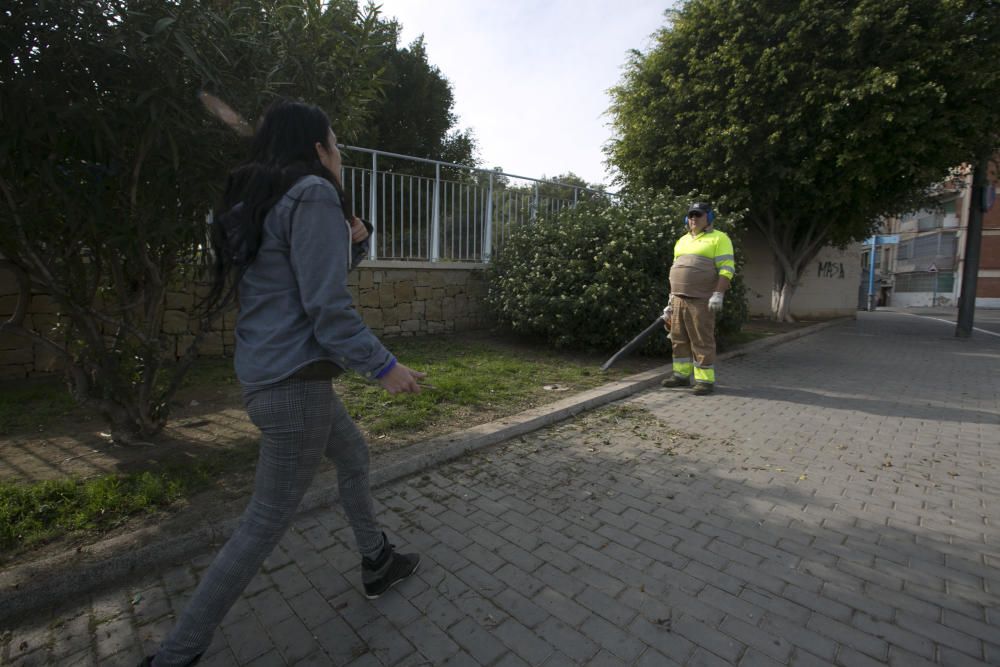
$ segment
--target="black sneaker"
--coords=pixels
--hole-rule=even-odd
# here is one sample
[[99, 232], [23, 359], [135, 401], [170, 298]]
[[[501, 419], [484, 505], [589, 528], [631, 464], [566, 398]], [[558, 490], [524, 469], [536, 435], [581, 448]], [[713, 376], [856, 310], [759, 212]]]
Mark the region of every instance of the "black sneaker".
[[710, 383], [698, 382], [694, 385], [693, 394], [698, 395], [708, 395], [714, 393], [714, 384]]
[[416, 571], [419, 564], [420, 558], [418, 554], [403, 554], [396, 552], [394, 547], [383, 533], [384, 546], [381, 554], [374, 560], [364, 557], [362, 563], [362, 577], [366, 598], [375, 600], [397, 583], [407, 578]]
[[661, 386], [667, 388], [686, 387], [690, 387], [690, 376], [680, 376], [675, 374], [661, 381]]
[[[151, 656], [147, 656], [139, 663], [138, 667], [151, 667], [154, 659], [155, 655]], [[197, 664], [200, 660], [203, 654], [198, 654], [191, 662], [187, 663], [187, 667], [191, 667]]]

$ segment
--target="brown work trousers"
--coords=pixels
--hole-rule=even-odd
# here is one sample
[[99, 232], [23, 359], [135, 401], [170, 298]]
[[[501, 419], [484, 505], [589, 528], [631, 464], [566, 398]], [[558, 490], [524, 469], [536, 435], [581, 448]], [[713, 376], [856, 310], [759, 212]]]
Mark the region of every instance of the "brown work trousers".
[[683, 297], [675, 295], [673, 299], [673, 312], [671, 320], [670, 337], [672, 344], [674, 374], [683, 377], [690, 377], [693, 371], [695, 382], [707, 383], [711, 384], [715, 382], [714, 364], [716, 355], [715, 338], [715, 315], [708, 309], [708, 299]]

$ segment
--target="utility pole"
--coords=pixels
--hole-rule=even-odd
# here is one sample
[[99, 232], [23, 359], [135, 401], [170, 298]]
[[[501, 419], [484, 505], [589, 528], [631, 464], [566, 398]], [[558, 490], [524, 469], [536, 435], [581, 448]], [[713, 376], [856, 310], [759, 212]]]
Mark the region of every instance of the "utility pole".
[[878, 235], [874, 234], [871, 238], [871, 242], [869, 274], [869, 280], [867, 306], [867, 311], [872, 312], [876, 310], [875, 303], [876, 303], [874, 291], [875, 257], [878, 245]]
[[978, 273], [980, 258], [983, 214], [986, 208], [984, 195], [989, 163], [989, 157], [980, 159], [973, 169], [973, 177], [970, 201], [964, 261], [955, 337], [970, 338], [973, 329]]

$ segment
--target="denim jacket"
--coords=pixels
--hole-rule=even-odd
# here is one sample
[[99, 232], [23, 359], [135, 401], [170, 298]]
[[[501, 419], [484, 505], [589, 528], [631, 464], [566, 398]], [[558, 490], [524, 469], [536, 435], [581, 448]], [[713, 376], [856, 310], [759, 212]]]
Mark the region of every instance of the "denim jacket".
[[235, 333], [235, 368], [238, 379], [245, 387], [259, 387], [280, 381], [315, 361], [327, 360], [344, 369], [351, 369], [368, 378], [374, 378], [391, 367], [396, 360], [365, 324], [354, 306], [347, 285], [347, 273], [367, 255], [368, 240], [354, 245], [337, 191], [329, 182], [317, 176], [308, 176], [298, 180], [268, 213], [264, 221], [259, 251], [239, 283], [239, 312]]

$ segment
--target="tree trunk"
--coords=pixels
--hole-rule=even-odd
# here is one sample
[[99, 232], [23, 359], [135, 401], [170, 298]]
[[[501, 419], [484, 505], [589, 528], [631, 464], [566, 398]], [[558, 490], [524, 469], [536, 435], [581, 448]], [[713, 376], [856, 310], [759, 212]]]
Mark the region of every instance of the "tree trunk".
[[761, 217], [751, 219], [752, 223], [761, 231], [772, 253], [774, 277], [771, 296], [771, 307], [772, 319], [781, 322], [796, 322], [791, 313], [791, 302], [801, 282], [801, 277], [806, 265], [816, 257], [829, 237], [830, 225], [814, 223], [796, 231], [789, 222], [781, 223], [769, 210]]
[[158, 424], [141, 424], [133, 420], [126, 420], [122, 422], [111, 420], [111, 441], [115, 444], [125, 446], [132, 446], [142, 444], [148, 444], [147, 441], [161, 432], [165, 426], [165, 421]]
[[[140, 398], [134, 383], [124, 383], [113, 373], [102, 373], [92, 367], [89, 372], [73, 359], [67, 359], [66, 373], [70, 391], [77, 404], [100, 414], [108, 424], [112, 443], [126, 446], [150, 439], [161, 432], [166, 425], [166, 414], [148, 416], [150, 411]], [[160, 400], [166, 401], [170, 398], [159, 396]]]
[[775, 257], [774, 278], [771, 297], [771, 305], [772, 319], [779, 322], [796, 322], [790, 313], [791, 302], [799, 284], [798, 276], [789, 276], [788, 271], [778, 257]]
[[772, 300], [774, 305], [772, 311], [773, 319], [779, 322], [796, 322], [790, 311], [791, 302], [798, 285], [786, 280], [780, 288], [776, 287], [773, 293]]

